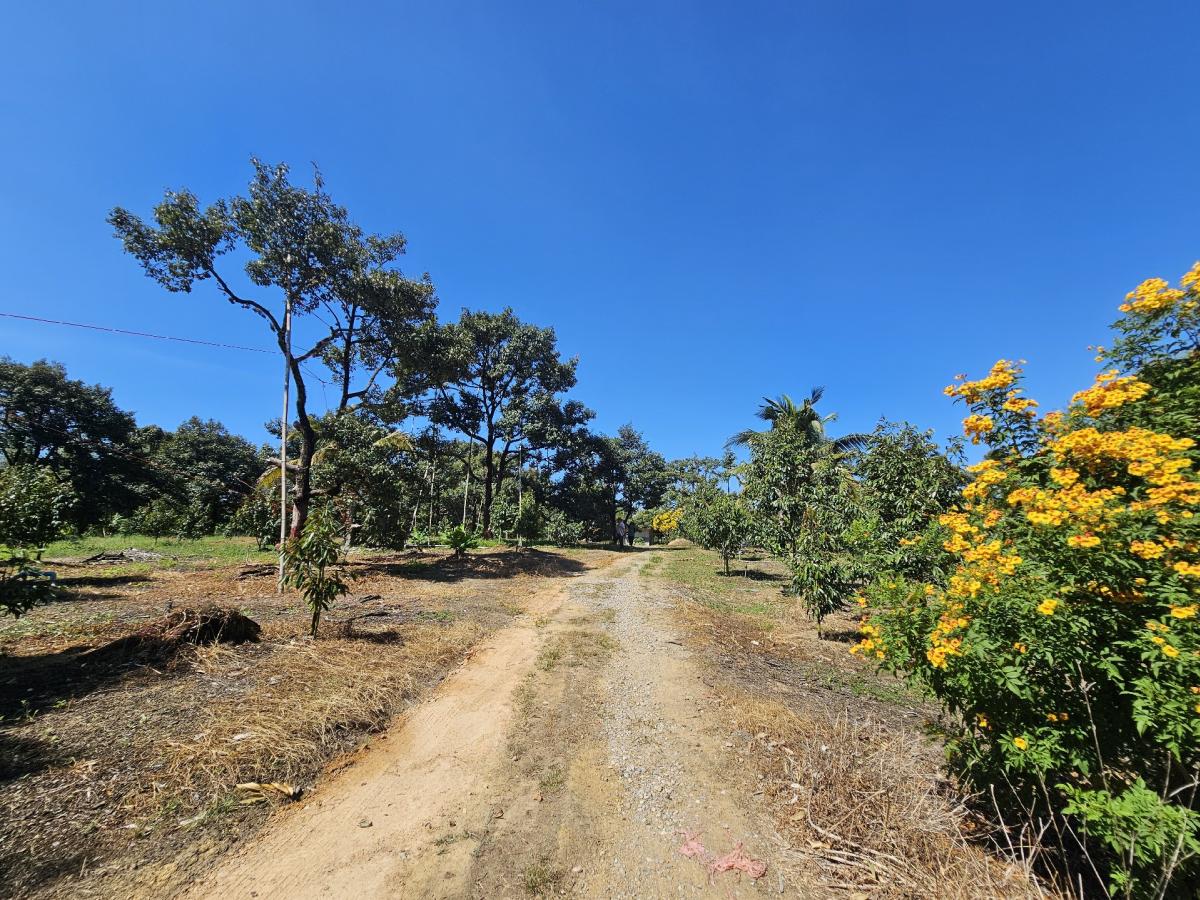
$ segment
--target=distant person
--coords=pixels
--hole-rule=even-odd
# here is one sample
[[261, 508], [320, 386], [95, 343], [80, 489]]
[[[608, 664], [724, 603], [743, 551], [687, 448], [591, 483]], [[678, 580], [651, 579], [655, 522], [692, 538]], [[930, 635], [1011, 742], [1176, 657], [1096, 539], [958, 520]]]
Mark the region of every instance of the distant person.
[[626, 525], [624, 520], [618, 520], [616, 527], [617, 540], [618, 546], [624, 546], [626, 535]]
[[627, 526], [627, 531], [630, 548], [635, 545], [636, 531], [636, 526], [630, 521]]

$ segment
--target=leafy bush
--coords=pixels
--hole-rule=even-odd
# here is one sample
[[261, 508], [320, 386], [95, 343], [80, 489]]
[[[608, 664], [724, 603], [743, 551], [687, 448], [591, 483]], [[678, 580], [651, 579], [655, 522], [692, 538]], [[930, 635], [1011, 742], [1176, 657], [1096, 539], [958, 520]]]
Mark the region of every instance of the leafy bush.
[[246, 497], [225, 526], [224, 531], [227, 536], [240, 535], [254, 537], [258, 551], [268, 550], [279, 541], [280, 523], [277, 504], [259, 488]]
[[442, 534], [442, 538], [446, 545], [453, 549], [455, 558], [462, 558], [470, 550], [478, 548], [479, 544], [479, 538], [473, 530], [468, 530], [461, 525], [457, 525]]
[[1002, 359], [979, 381], [959, 381], [945, 390], [970, 408], [963, 427], [972, 440], [990, 448], [955, 508], [940, 517], [941, 540], [955, 562], [947, 577], [921, 580], [892, 576], [875, 581], [866, 596], [871, 611], [856, 649], [924, 683], [960, 718], [961, 730], [952, 743], [954, 758], [977, 787], [990, 789], [1006, 821], [1025, 821], [1059, 847], [1058, 862], [1072, 882], [1130, 897], [1195, 896], [1200, 889], [1200, 814], [1196, 813], [1200, 752], [1200, 481], [1195, 470], [1200, 374], [1200, 268], [1198, 263], [1175, 290], [1157, 278], [1144, 283], [1126, 298], [1116, 346], [1098, 356], [1118, 364], [1074, 396], [1066, 411], [1037, 416], [1037, 403], [1023, 394], [1020, 367]]
[[170, 536], [181, 537], [186, 536], [188, 519], [186, 510], [174, 501], [165, 497], [159, 497], [135, 511], [130, 518], [136, 532], [154, 537], [156, 541], [161, 537]]
[[54, 581], [51, 573], [43, 571], [40, 562], [45, 545], [61, 535], [65, 528], [64, 520], [75, 499], [72, 491], [47, 470], [29, 466], [16, 466], [0, 469], [0, 615], [19, 616], [37, 604], [53, 599]]
[[519, 539], [526, 543], [533, 543], [541, 539], [544, 521], [544, 513], [540, 505], [530, 499], [525, 499], [519, 506], [514, 525], [514, 532]]
[[696, 492], [689, 501], [688, 508], [683, 518], [686, 523], [686, 534], [702, 546], [720, 552], [726, 576], [730, 573], [730, 560], [747, 542], [753, 530], [753, 523], [749, 513], [739, 498], [714, 487], [706, 487]]
[[48, 470], [31, 466], [0, 467], [0, 545], [11, 547], [41, 547], [62, 536], [66, 527], [66, 517], [75, 499], [71, 489]]
[[553, 509], [546, 516], [546, 527], [547, 535], [554, 545], [561, 548], [577, 546], [584, 539], [584, 524], [572, 521], [567, 518], [566, 514], [559, 510]]
[[342, 546], [339, 538], [340, 524], [331, 506], [324, 503], [311, 510], [299, 537], [290, 539], [284, 545], [284, 584], [300, 591], [312, 614], [310, 634], [315, 638], [318, 632], [321, 614], [330, 608], [335, 600], [349, 590], [338, 568]]
[[914, 579], [941, 578], [952, 559], [942, 547], [935, 528], [938, 516], [955, 503], [968, 478], [958, 463], [962, 455], [961, 440], [952, 441], [946, 453], [940, 449], [929, 432], [920, 432], [910, 424], [881, 422], [867, 438], [853, 466], [861, 490], [862, 551], [870, 570], [893, 573]]

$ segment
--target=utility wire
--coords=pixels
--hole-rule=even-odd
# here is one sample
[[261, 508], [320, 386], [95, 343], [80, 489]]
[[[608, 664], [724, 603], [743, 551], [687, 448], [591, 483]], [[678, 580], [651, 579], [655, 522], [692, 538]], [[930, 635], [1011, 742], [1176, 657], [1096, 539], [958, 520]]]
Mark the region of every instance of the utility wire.
[[[70, 322], [4, 312], [0, 312], [0, 317], [4, 317], [33, 322], [68, 326], [119, 334], [168, 340], [235, 350], [273, 354], [278, 351], [237, 345], [135, 331], [90, 324]], [[310, 376], [325, 385], [332, 385], [333, 382], [325, 380], [306, 364], [302, 363], [301, 368]]]
[[50, 324], [95, 330], [110, 333], [152, 338], [229, 349], [269, 354], [273, 354], [278, 351], [181, 337], [156, 334], [97, 325], [42, 318], [38, 317], [4, 312], [0, 312], [0, 317], [9, 318], [46, 324]]

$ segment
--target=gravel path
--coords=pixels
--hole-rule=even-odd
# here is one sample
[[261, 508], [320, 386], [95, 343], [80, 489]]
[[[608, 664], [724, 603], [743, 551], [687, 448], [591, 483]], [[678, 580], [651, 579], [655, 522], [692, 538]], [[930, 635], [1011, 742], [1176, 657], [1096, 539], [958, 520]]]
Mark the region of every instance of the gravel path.
[[[670, 598], [640, 572], [651, 554], [639, 553], [628, 566], [573, 586], [573, 600], [599, 613], [610, 609], [612, 620], [605, 628], [621, 649], [613, 655], [601, 682], [604, 700], [600, 732], [608, 749], [609, 765], [619, 777], [623, 832], [608, 862], [607, 883], [594, 896], [623, 897], [715, 895], [725, 897], [758, 896], [786, 891], [786, 884], [772, 871], [758, 882], [736, 872], [710, 874], [709, 865], [744, 843], [746, 861], [759, 859], [769, 843], [738, 806], [719, 769], [737, 754], [704, 720], [707, 689], [691, 654], [679, 641], [669, 621]], [[689, 859], [680, 850], [689, 838], [698, 855]]]

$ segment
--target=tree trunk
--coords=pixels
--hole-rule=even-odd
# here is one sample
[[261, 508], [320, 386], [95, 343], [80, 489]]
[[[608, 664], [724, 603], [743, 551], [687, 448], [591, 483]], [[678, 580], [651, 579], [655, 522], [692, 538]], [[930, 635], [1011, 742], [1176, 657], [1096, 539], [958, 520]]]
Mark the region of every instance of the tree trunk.
[[301, 433], [301, 452], [293, 501], [292, 518], [289, 535], [293, 540], [299, 536], [307, 519], [312, 494], [311, 463], [316, 447], [317, 438], [307, 412], [307, 393], [299, 364], [294, 357], [289, 356], [289, 361], [292, 371], [292, 379], [295, 385], [297, 422]]
[[353, 340], [357, 308], [353, 308], [349, 314], [343, 342], [343, 353], [341, 377], [341, 396], [338, 407], [339, 412], [344, 410], [349, 406], [350, 386], [353, 364], [352, 358], [353, 348]]
[[314, 640], [317, 636], [319, 627], [321, 611], [319, 606], [313, 609], [310, 634]]
[[491, 518], [493, 498], [493, 485], [495, 477], [495, 461], [492, 447], [489, 443], [485, 448], [485, 465], [482, 516], [483, 537], [492, 538]]

